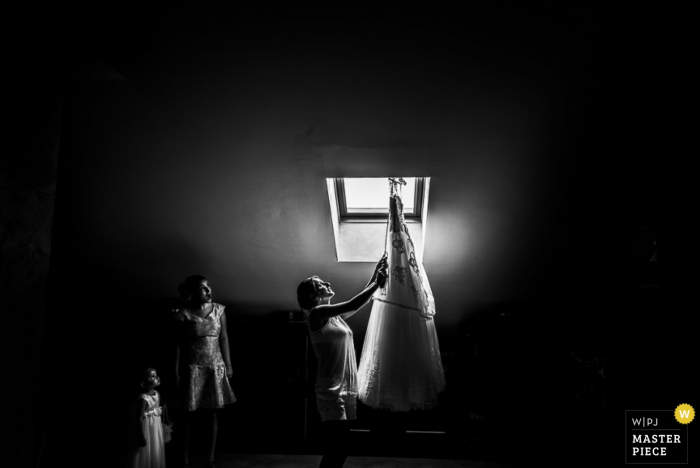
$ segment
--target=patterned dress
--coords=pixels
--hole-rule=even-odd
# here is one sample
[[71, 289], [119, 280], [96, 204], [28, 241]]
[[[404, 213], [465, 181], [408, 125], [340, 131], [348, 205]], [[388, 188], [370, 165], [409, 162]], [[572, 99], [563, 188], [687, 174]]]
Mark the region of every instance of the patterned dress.
[[212, 311], [208, 316], [202, 318], [183, 309], [176, 310], [175, 317], [181, 324], [179, 369], [180, 385], [179, 405], [191, 411], [201, 408], [221, 408], [225, 405], [234, 403], [236, 399], [226, 375], [226, 370], [219, 343], [219, 337], [221, 329], [221, 317], [224, 312], [224, 305], [213, 303]]

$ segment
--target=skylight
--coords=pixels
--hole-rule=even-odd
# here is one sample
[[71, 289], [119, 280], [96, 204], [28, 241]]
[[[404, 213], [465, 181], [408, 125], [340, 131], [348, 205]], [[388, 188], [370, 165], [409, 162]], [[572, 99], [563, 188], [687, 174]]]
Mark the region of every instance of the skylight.
[[[388, 178], [330, 178], [326, 179], [332, 225], [338, 262], [376, 262], [385, 250], [385, 246], [389, 209], [390, 187]], [[404, 177], [405, 184], [401, 189], [406, 223], [410, 226], [411, 237], [416, 249], [416, 258], [422, 262], [424, 240], [426, 232], [428, 199], [430, 184], [430, 177]]]
[[[338, 178], [336, 182], [337, 200], [341, 218], [381, 217], [388, 216], [390, 191], [388, 178]], [[407, 184], [402, 187], [402, 198], [404, 209], [404, 217], [409, 218], [420, 218], [422, 202], [423, 186], [423, 178], [403, 177]]]

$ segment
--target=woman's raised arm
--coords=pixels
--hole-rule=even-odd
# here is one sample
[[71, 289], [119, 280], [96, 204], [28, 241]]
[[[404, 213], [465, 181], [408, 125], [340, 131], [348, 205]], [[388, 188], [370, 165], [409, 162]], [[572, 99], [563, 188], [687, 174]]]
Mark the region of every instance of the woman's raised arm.
[[351, 316], [367, 304], [376, 290], [380, 287], [383, 287], [387, 279], [387, 273], [386, 271], [387, 263], [385, 255], [377, 264], [373, 273], [372, 277], [363, 291], [348, 301], [335, 304], [324, 304], [314, 307], [310, 312], [310, 320], [323, 326], [325, 321], [334, 316], [341, 316], [345, 319]]

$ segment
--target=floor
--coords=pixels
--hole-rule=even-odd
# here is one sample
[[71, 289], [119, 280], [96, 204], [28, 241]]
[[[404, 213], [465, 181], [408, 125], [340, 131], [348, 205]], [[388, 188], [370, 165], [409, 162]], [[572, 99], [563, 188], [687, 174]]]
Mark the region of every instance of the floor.
[[[345, 468], [506, 468], [511, 465], [487, 461], [447, 460], [416, 458], [358, 457], [349, 457], [345, 464]], [[216, 468], [317, 468], [320, 460], [320, 455], [304, 455], [300, 454], [294, 455], [266, 454], [217, 454]], [[197, 468], [194, 464], [191, 468]]]

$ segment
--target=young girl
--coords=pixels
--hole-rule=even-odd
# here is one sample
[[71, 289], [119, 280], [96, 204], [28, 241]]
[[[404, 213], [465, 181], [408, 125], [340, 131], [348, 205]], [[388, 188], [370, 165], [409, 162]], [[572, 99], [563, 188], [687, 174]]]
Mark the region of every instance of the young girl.
[[149, 368], [143, 374], [141, 384], [141, 391], [136, 406], [135, 416], [133, 422], [133, 433], [128, 468], [165, 468], [165, 456], [162, 415], [162, 408], [160, 404], [160, 394], [154, 389], [161, 384], [155, 369]]

